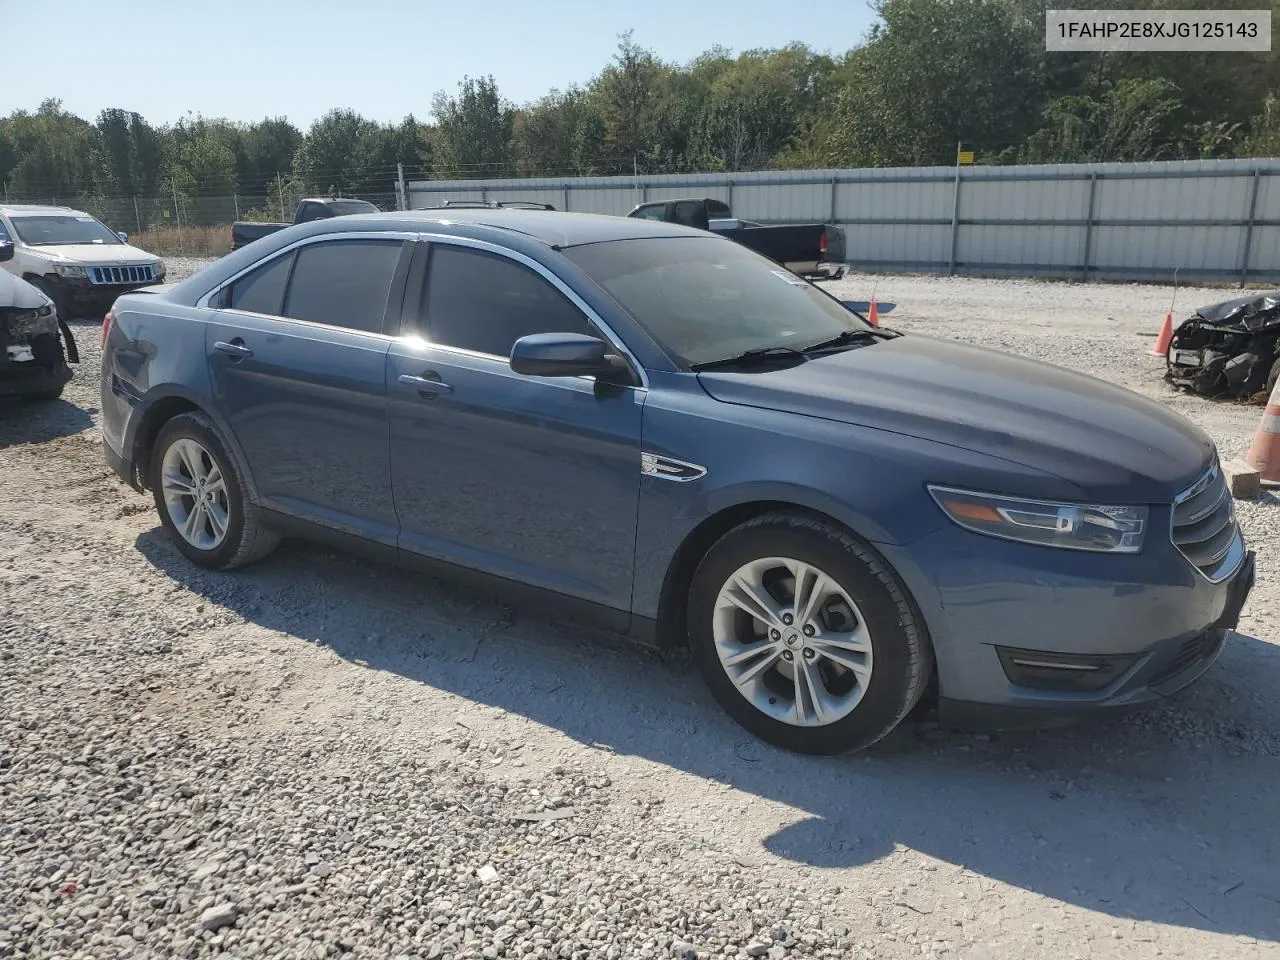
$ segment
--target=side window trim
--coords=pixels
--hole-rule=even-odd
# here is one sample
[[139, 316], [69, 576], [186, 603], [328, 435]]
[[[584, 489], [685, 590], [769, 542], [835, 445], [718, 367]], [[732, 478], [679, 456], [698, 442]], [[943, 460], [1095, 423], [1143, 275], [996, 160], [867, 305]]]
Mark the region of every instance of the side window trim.
[[[431, 247], [436, 244], [466, 247], [499, 255], [525, 266], [549, 283], [563, 295], [584, 315], [588, 322], [630, 365], [640, 381], [639, 389], [648, 389], [649, 381], [646, 371], [632, 352], [603, 319], [580, 295], [544, 264], [517, 251], [483, 240], [443, 234], [422, 233], [414, 246], [421, 248], [417, 253], [407, 281], [401, 320], [400, 336], [418, 336], [427, 328], [419, 309], [420, 298], [409, 296], [409, 290], [422, 290], [427, 277], [427, 268]], [[430, 343], [431, 348], [500, 362], [509, 366], [509, 357], [501, 356], [442, 344]]]
[[[247, 266], [219, 283], [197, 299], [195, 307], [205, 309], [213, 309], [311, 326], [394, 340], [399, 335], [387, 332], [388, 326], [394, 326], [394, 316], [391, 305], [397, 301], [396, 283], [404, 280], [408, 252], [415, 245], [404, 241], [416, 241], [422, 235], [415, 231], [342, 231], [318, 234], [298, 240]], [[375, 332], [363, 331], [348, 327], [339, 327], [270, 314], [239, 310], [230, 306], [218, 307], [214, 301], [226, 294], [235, 282], [282, 256], [296, 253], [300, 248], [314, 244], [337, 240], [398, 240], [402, 242], [401, 258], [393, 277], [393, 284], [384, 313], [382, 331]], [[296, 256], [286, 281], [286, 298], [296, 260]], [[403, 285], [399, 290], [403, 295]]]

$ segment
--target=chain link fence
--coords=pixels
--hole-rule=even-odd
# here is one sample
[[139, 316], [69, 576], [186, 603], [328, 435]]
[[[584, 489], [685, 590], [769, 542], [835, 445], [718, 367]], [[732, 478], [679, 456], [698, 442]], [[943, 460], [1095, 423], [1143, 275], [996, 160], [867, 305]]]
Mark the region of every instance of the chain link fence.
[[[129, 242], [158, 255], [169, 256], [219, 256], [231, 250], [231, 224], [237, 221], [292, 222], [297, 205], [304, 197], [324, 195], [300, 182], [282, 179], [264, 191], [208, 196], [169, 191], [151, 195], [123, 196], [104, 196], [90, 193], [69, 196], [8, 194], [5, 199], [9, 204], [37, 204], [67, 207], [87, 213], [100, 220], [115, 231], [129, 234]], [[384, 190], [357, 190], [343, 193], [344, 197], [366, 200], [387, 211], [398, 208], [395, 182], [389, 182]]]

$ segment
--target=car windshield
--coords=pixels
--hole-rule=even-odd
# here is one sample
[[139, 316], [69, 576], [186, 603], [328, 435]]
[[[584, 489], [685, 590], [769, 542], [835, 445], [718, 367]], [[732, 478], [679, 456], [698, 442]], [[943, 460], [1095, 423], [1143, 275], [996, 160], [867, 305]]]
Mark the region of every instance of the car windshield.
[[22, 242], [30, 246], [40, 246], [70, 244], [93, 244], [108, 245], [121, 243], [119, 237], [106, 226], [92, 217], [74, 214], [49, 215], [13, 217], [11, 221], [15, 233]]
[[617, 300], [679, 364], [685, 367], [732, 357], [747, 351], [776, 347], [802, 349], [833, 338], [846, 331], [872, 329], [832, 297], [777, 264], [732, 241], [711, 236], [622, 240], [589, 244], [566, 249], [563, 253]]

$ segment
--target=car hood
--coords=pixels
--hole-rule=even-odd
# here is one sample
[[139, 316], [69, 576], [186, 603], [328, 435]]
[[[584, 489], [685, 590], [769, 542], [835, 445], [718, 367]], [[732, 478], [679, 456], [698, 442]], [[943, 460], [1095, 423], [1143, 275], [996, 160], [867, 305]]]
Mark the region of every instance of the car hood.
[[132, 245], [124, 244], [57, 244], [26, 247], [29, 253], [54, 259], [88, 266], [109, 265], [140, 265], [155, 262], [158, 257]]
[[[1015, 462], [1061, 478], [1078, 488], [1082, 498], [1120, 503], [1167, 502], [1208, 466], [1214, 453], [1212, 441], [1203, 431], [1162, 405], [1123, 388], [1052, 365], [962, 343], [912, 334], [841, 352], [821, 355], [795, 365], [699, 373], [699, 380], [708, 394], [720, 401], [819, 417], [931, 440]], [[938, 482], [947, 483], [945, 472], [939, 472]]]
[[29, 283], [17, 277], [0, 268], [0, 308], [35, 309], [50, 303], [49, 298], [38, 289]]

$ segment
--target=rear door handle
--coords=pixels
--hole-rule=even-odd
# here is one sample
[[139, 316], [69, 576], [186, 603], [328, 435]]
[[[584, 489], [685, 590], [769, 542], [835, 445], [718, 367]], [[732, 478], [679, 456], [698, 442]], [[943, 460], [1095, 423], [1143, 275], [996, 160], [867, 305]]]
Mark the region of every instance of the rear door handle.
[[450, 385], [444, 382], [433, 372], [427, 372], [426, 376], [419, 376], [403, 374], [397, 378], [400, 383], [411, 387], [418, 391], [421, 396], [428, 399], [437, 395], [450, 393], [453, 389]]
[[235, 358], [250, 357], [253, 355], [253, 351], [237, 338], [231, 342], [218, 341], [214, 343], [214, 350], [231, 356]]

